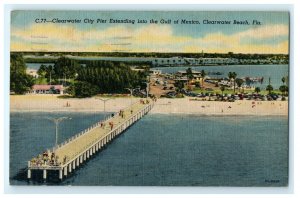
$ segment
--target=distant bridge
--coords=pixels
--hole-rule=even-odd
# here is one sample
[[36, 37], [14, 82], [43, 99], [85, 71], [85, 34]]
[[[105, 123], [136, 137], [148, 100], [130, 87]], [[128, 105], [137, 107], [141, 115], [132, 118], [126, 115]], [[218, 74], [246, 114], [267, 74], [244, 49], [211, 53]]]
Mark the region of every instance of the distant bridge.
[[64, 176], [66, 176], [77, 168], [89, 158], [96, 153], [109, 142], [113, 140], [117, 136], [123, 132], [150, 111], [154, 105], [153, 101], [146, 99], [141, 99], [140, 101], [124, 109], [105, 120], [99, 121], [87, 129], [79, 133], [62, 143], [47, 151], [28, 161], [27, 177], [29, 180], [32, 176], [32, 171], [37, 170], [42, 170], [43, 174], [43, 179], [47, 180], [47, 171], [58, 171], [59, 179], [62, 180]]

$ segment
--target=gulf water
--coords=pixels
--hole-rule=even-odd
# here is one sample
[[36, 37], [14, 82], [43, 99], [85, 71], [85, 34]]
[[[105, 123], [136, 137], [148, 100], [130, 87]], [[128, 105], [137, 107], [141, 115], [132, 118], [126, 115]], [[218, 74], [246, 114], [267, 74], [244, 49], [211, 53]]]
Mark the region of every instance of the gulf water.
[[31, 112], [29, 113], [11, 113], [10, 120], [10, 184], [15, 185], [82, 185], [95, 186], [99, 185], [138, 186], [286, 186], [288, 182], [288, 116], [210, 116], [188, 115], [170, 115], [148, 114], [115, 139], [100, 152], [61, 182], [48, 180], [47, 182], [37, 181], [27, 181], [26, 172], [27, 161], [38, 154], [55, 144], [55, 125], [48, 118], [66, 116], [73, 119], [66, 120], [59, 125], [58, 141], [61, 142], [107, 116], [100, 113], [57, 113]]

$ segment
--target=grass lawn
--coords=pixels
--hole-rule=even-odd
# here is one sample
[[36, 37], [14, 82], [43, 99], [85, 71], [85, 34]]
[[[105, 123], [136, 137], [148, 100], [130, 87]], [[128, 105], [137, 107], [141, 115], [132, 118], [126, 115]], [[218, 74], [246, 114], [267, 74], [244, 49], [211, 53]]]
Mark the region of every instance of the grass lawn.
[[47, 84], [47, 79], [45, 78], [40, 77], [36, 79], [35, 80], [34, 84], [43, 85], [47, 85], [48, 83]]

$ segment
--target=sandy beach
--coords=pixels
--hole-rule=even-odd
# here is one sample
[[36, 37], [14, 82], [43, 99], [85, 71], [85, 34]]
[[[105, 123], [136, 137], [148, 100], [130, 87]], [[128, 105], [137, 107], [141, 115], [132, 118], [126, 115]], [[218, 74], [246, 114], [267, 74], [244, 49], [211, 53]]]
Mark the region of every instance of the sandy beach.
[[[167, 99], [169, 98], [158, 99], [154, 107], [150, 113], [153, 114], [188, 114], [211, 115], [288, 115], [288, 101], [255, 101], [243, 100], [232, 102], [206, 101], [196, 101], [192, 98], [186, 97], [181, 99]], [[85, 99], [71, 98], [65, 99], [59, 98], [55, 95], [21, 95], [23, 96], [12, 95], [10, 98], [10, 112], [44, 111], [46, 112], [59, 111], [98, 112], [104, 112], [104, 106], [101, 100], [94, 98], [83, 98]], [[116, 112], [128, 106], [132, 103], [139, 101], [139, 98], [123, 98], [112, 98], [106, 102], [105, 108], [106, 112]]]
[[179, 114], [191, 114], [214, 115], [288, 115], [288, 101], [257, 101], [241, 100], [233, 102], [208, 101], [199, 101], [191, 100], [191, 98], [184, 98], [182, 99], [161, 99], [157, 101], [154, 107], [151, 111], [151, 113], [170, 114], [174, 113]]

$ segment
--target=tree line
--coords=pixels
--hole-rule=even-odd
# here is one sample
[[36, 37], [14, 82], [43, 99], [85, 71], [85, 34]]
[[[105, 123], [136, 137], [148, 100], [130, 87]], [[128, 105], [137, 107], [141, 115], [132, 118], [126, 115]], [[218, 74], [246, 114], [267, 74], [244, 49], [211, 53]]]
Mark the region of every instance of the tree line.
[[[206, 58], [227, 58], [250, 59], [269, 59], [271, 58], [287, 60], [288, 62], [289, 56], [288, 54], [247, 54], [230, 52], [226, 53], [206, 53], [199, 51], [200, 52], [192, 53], [182, 53], [176, 52], [172, 53], [150, 52], [95, 52], [20, 52], [20, 54], [28, 55], [43, 56], [46, 54], [48, 55], [61, 57], [62, 56], [68, 55], [79, 56], [97, 56], [120, 57], [142, 57], [163, 58], [180, 57], [193, 58], [197, 58], [201, 57]], [[30, 58], [27, 59], [30, 60]], [[16, 53], [18, 52], [13, 52]]]
[[[89, 95], [94, 95], [98, 93], [127, 93], [126, 88], [144, 88], [146, 80], [147, 75], [147, 71], [134, 71], [128, 66], [121, 62], [103, 61], [93, 61], [87, 62], [85, 66], [80, 67], [78, 71], [76, 81], [73, 86], [70, 87], [70, 90], [73, 95], [80, 97], [85, 97]], [[90, 94], [81, 92], [86, 90], [89, 86], [92, 90]]]
[[[47, 84], [62, 84], [64, 81], [69, 87], [67, 91], [72, 95], [76, 97], [89, 97], [97, 94], [106, 93], [127, 93], [126, 88], [144, 88], [146, 84], [145, 84], [148, 73], [148, 69], [146, 67], [145, 71], [133, 71], [128, 64], [122, 62], [95, 60], [85, 61], [85, 64], [80, 64], [77, 60], [61, 57], [56, 60], [54, 65], [50, 65], [42, 64], [37, 72], [40, 78], [44, 78]], [[23, 94], [30, 90], [34, 83], [34, 78], [26, 73], [27, 68], [23, 56], [18, 53], [12, 53], [10, 61], [10, 91], [19, 94]]]
[[18, 54], [11, 54], [10, 59], [10, 92], [12, 93], [19, 94], [23, 94], [30, 90], [33, 85], [34, 85], [34, 81], [33, 77], [27, 74], [26, 73], [26, 66], [23, 58], [22, 55]]
[[143, 87], [146, 80], [147, 72], [133, 71], [128, 64], [121, 62], [112, 61], [96, 60], [85, 60], [83, 64], [79, 64], [78, 60], [71, 59], [64, 57], [60, 57], [53, 66], [49, 65], [42, 65], [38, 71], [38, 74], [43, 76], [47, 79], [48, 83], [65, 81], [65, 79], [72, 79], [66, 84], [70, 85], [68, 89], [68, 93], [76, 97], [89, 97], [97, 94], [108, 93], [123, 93], [127, 92], [125, 88]]

